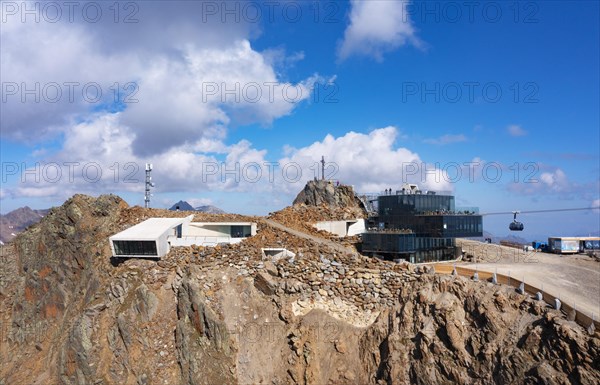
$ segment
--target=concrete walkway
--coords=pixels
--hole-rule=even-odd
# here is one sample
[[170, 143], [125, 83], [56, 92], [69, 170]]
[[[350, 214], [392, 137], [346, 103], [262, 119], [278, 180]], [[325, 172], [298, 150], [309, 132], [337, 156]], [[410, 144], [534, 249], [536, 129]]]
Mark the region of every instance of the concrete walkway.
[[[461, 263], [456, 265], [489, 272], [509, 275], [519, 280], [525, 279], [525, 282], [544, 290], [576, 307], [587, 314], [595, 316], [596, 320], [600, 320], [600, 263], [585, 255], [561, 255], [538, 252], [534, 253], [524, 253], [518, 250], [503, 247], [503, 254], [498, 257], [490, 258], [489, 255], [498, 255], [488, 251], [488, 255], [483, 254], [478, 256], [479, 263]], [[502, 246], [492, 245], [497, 248]]]

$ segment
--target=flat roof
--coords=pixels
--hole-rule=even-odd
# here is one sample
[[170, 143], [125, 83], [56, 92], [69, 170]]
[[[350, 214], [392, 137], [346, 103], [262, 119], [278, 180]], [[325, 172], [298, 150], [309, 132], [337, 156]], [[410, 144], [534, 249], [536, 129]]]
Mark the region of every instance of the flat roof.
[[256, 222], [190, 222], [189, 226], [190, 225], [200, 225], [204, 226], [205, 225], [223, 225], [227, 226], [228, 225], [235, 226], [239, 226], [241, 225], [246, 226], [250, 226]]
[[356, 219], [349, 219], [337, 220], [333, 220], [319, 221], [314, 224], [334, 223], [339, 223], [343, 222], [348, 223], [348, 222], [355, 223], [362, 219], [363, 218], [360, 218]]
[[109, 240], [154, 240], [158, 238], [166, 232], [175, 227], [185, 222], [188, 218], [151, 218], [129, 228], [110, 237]]

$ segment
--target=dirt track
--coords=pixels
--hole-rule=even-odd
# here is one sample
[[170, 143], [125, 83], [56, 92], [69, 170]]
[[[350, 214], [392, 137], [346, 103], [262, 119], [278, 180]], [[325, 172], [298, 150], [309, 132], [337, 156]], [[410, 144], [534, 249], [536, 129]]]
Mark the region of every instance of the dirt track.
[[357, 252], [352, 249], [335, 242], [322, 238], [288, 227], [281, 223], [270, 219], [260, 219], [264, 222], [280, 230], [285, 231], [295, 236], [313, 241], [314, 242], [328, 246], [339, 252], [347, 254], [354, 254]]
[[562, 255], [533, 252], [526, 253], [517, 249], [496, 245], [490, 245], [472, 241], [460, 240], [463, 250], [477, 258], [477, 262], [461, 263], [463, 265], [483, 271], [495, 272], [513, 277], [520, 280], [524, 278], [526, 282], [552, 294], [558, 296], [564, 301], [575, 306], [580, 310], [590, 315], [594, 315], [596, 319], [600, 319], [600, 263], [585, 255]]

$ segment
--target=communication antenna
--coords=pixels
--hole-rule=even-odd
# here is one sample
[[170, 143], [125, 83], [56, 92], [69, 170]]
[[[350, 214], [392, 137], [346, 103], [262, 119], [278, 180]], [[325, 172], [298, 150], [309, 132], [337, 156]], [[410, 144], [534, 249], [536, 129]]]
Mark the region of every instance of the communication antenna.
[[324, 180], [325, 180], [325, 163], [324, 156], [322, 156], [321, 163], [322, 168], [321, 179]]
[[146, 163], [145, 168], [145, 195], [144, 200], [145, 204], [145, 208], [149, 208], [150, 198], [152, 195], [150, 192], [150, 188], [154, 188], [156, 186], [155, 185], [152, 181], [151, 172], [154, 166], [150, 163]]

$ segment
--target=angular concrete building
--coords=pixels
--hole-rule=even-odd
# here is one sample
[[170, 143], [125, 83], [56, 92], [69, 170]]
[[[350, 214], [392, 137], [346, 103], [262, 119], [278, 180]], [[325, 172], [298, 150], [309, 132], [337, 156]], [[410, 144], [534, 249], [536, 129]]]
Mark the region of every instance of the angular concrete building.
[[240, 242], [245, 238], [256, 234], [256, 223], [248, 222], [192, 222], [193, 215], [183, 218], [151, 218], [110, 237], [109, 239], [113, 256], [117, 258], [162, 258], [169, 252], [171, 247], [196, 245], [201, 246], [215, 246], [219, 244], [231, 244]]

